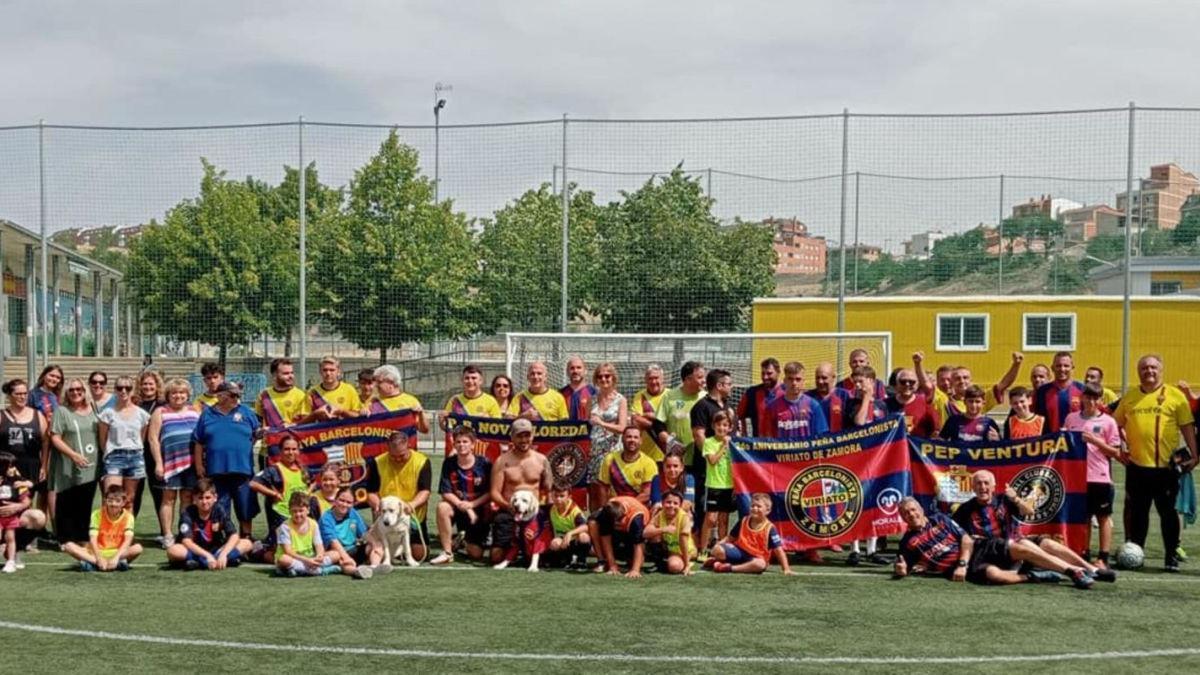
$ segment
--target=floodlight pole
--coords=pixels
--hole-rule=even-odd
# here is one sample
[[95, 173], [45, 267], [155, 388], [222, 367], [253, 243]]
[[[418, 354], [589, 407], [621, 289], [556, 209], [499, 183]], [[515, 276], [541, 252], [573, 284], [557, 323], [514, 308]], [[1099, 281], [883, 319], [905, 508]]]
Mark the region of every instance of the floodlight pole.
[[439, 201], [440, 197], [440, 111], [446, 106], [446, 99], [441, 98], [441, 92], [453, 90], [451, 85], [436, 82], [434, 88], [434, 94], [433, 98], [434, 102], [433, 110], [435, 121], [434, 131], [435, 135], [434, 140], [435, 144], [434, 151], [434, 177], [435, 203]]
[[1128, 111], [1128, 132], [1125, 223], [1124, 260], [1123, 319], [1122, 342], [1122, 394], [1127, 393], [1129, 389], [1131, 320], [1131, 293], [1132, 287], [1131, 264], [1132, 232], [1132, 208], [1135, 136], [1135, 118], [1136, 104], [1131, 100]]

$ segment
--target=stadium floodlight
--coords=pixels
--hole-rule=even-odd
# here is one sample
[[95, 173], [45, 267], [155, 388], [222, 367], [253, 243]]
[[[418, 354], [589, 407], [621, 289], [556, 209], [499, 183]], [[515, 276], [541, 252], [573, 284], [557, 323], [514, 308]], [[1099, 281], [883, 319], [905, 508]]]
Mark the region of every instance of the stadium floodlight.
[[825, 362], [833, 363], [839, 379], [849, 376], [847, 359], [852, 349], [866, 349], [879, 378], [886, 379], [892, 368], [892, 334], [888, 332], [796, 333], [641, 334], [567, 333], [506, 333], [506, 373], [522, 388], [528, 365], [536, 360], [545, 363], [551, 386], [560, 387], [566, 384], [565, 371], [566, 361], [573, 356], [581, 356], [590, 369], [606, 361], [616, 366], [620, 390], [631, 393], [641, 387], [643, 373], [650, 364], [661, 366], [668, 387], [678, 384], [681, 365], [688, 360], [699, 361], [709, 368], [721, 368], [730, 371], [736, 392], [759, 382], [760, 361], [772, 356], [781, 362], [798, 361], [805, 366], [810, 386], [816, 365]]
[[440, 189], [440, 111], [445, 108], [447, 102], [446, 99], [441, 97], [442, 92], [453, 91], [452, 85], [437, 82], [434, 86], [434, 105], [433, 109], [435, 126], [434, 127], [435, 136], [434, 159], [434, 175], [435, 203], [439, 201]]

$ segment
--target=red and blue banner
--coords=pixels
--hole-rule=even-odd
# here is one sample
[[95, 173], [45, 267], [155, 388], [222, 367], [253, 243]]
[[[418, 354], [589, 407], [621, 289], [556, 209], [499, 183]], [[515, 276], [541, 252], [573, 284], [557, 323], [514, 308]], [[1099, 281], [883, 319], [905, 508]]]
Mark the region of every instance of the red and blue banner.
[[903, 416], [895, 416], [848, 431], [831, 433], [801, 440], [783, 440], [756, 438], [734, 438], [730, 445], [735, 495], [743, 515], [748, 514], [751, 494], [766, 493], [773, 499], [770, 519], [783, 539], [785, 549], [791, 551], [823, 548], [872, 536], [895, 534], [904, 528], [898, 512], [899, 500], [911, 493], [908, 447]]
[[416, 414], [407, 408], [380, 414], [268, 429], [265, 439], [268, 464], [274, 464], [278, 459], [280, 442], [288, 435], [298, 438], [300, 445], [299, 463], [306, 468], [311, 479], [318, 478], [321, 470], [327, 463], [336, 462], [341, 465], [340, 482], [344, 485], [354, 486], [365, 477], [366, 459], [387, 453], [387, 438], [396, 431], [403, 432], [415, 439], [418, 431]]
[[1060, 432], [1038, 437], [996, 442], [956, 443], [909, 437], [913, 494], [928, 512], [933, 507], [947, 513], [974, 496], [971, 486], [971, 473], [986, 469], [995, 475], [998, 495], [1011, 486], [1020, 498], [1035, 509], [1032, 515], [1017, 522], [1023, 534], [1051, 535], [1075, 551], [1086, 551], [1089, 534], [1089, 519], [1086, 506], [1086, 476], [1087, 446], [1078, 432]]
[[[590, 424], [585, 421], [533, 421], [534, 435], [533, 444], [536, 451], [546, 456], [550, 464], [554, 481], [586, 489], [586, 472], [591, 452]], [[512, 420], [450, 414], [445, 417], [448, 430], [461, 425], [472, 429], [476, 436], [475, 453], [493, 462], [504, 452], [508, 452], [511, 441], [510, 427]], [[453, 454], [453, 440], [448, 431], [446, 439], [446, 456]], [[587, 495], [585, 491], [575, 494], [577, 500]]]

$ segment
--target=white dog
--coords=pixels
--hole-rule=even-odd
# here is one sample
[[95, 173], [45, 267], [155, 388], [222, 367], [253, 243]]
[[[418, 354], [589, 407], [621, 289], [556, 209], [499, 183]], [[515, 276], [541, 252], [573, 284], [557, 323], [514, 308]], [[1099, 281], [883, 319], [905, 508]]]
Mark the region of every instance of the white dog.
[[411, 519], [412, 509], [409, 504], [394, 496], [382, 497], [380, 504], [380, 512], [368, 532], [367, 541], [373, 546], [381, 547], [384, 557], [379, 567], [379, 571], [385, 573], [391, 570], [393, 561], [402, 559], [410, 567], [415, 567], [420, 564], [413, 558], [411, 542]]
[[536, 494], [528, 489], [520, 489], [513, 493], [510, 502], [514, 518], [514, 535], [505, 559], [494, 565], [494, 569], [505, 569], [524, 550], [530, 559], [528, 571], [537, 572], [541, 552], [548, 542], [552, 529], [545, 511], [540, 508]]

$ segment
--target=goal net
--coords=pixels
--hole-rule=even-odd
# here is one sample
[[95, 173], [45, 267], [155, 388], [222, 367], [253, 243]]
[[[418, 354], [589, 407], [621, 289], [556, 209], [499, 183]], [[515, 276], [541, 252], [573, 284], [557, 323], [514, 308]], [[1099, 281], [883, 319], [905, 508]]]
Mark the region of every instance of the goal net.
[[507, 371], [518, 390], [525, 387], [528, 364], [538, 361], [545, 363], [551, 386], [556, 389], [566, 385], [566, 362], [575, 355], [581, 357], [587, 366], [588, 382], [596, 365], [607, 362], [615, 366], [618, 378], [618, 390], [629, 396], [642, 387], [645, 369], [652, 364], [662, 367], [666, 387], [679, 385], [681, 366], [688, 361], [698, 361], [708, 369], [721, 368], [733, 374], [734, 404], [746, 387], [760, 382], [760, 362], [772, 356], [782, 364], [799, 360], [805, 367], [807, 387], [813, 388], [813, 372], [819, 363], [833, 363], [839, 379], [849, 376], [849, 354], [856, 349], [865, 349], [880, 379], [887, 379], [892, 366], [891, 332], [860, 332], [851, 333], [606, 334], [542, 333], [510, 333], [506, 335]]

